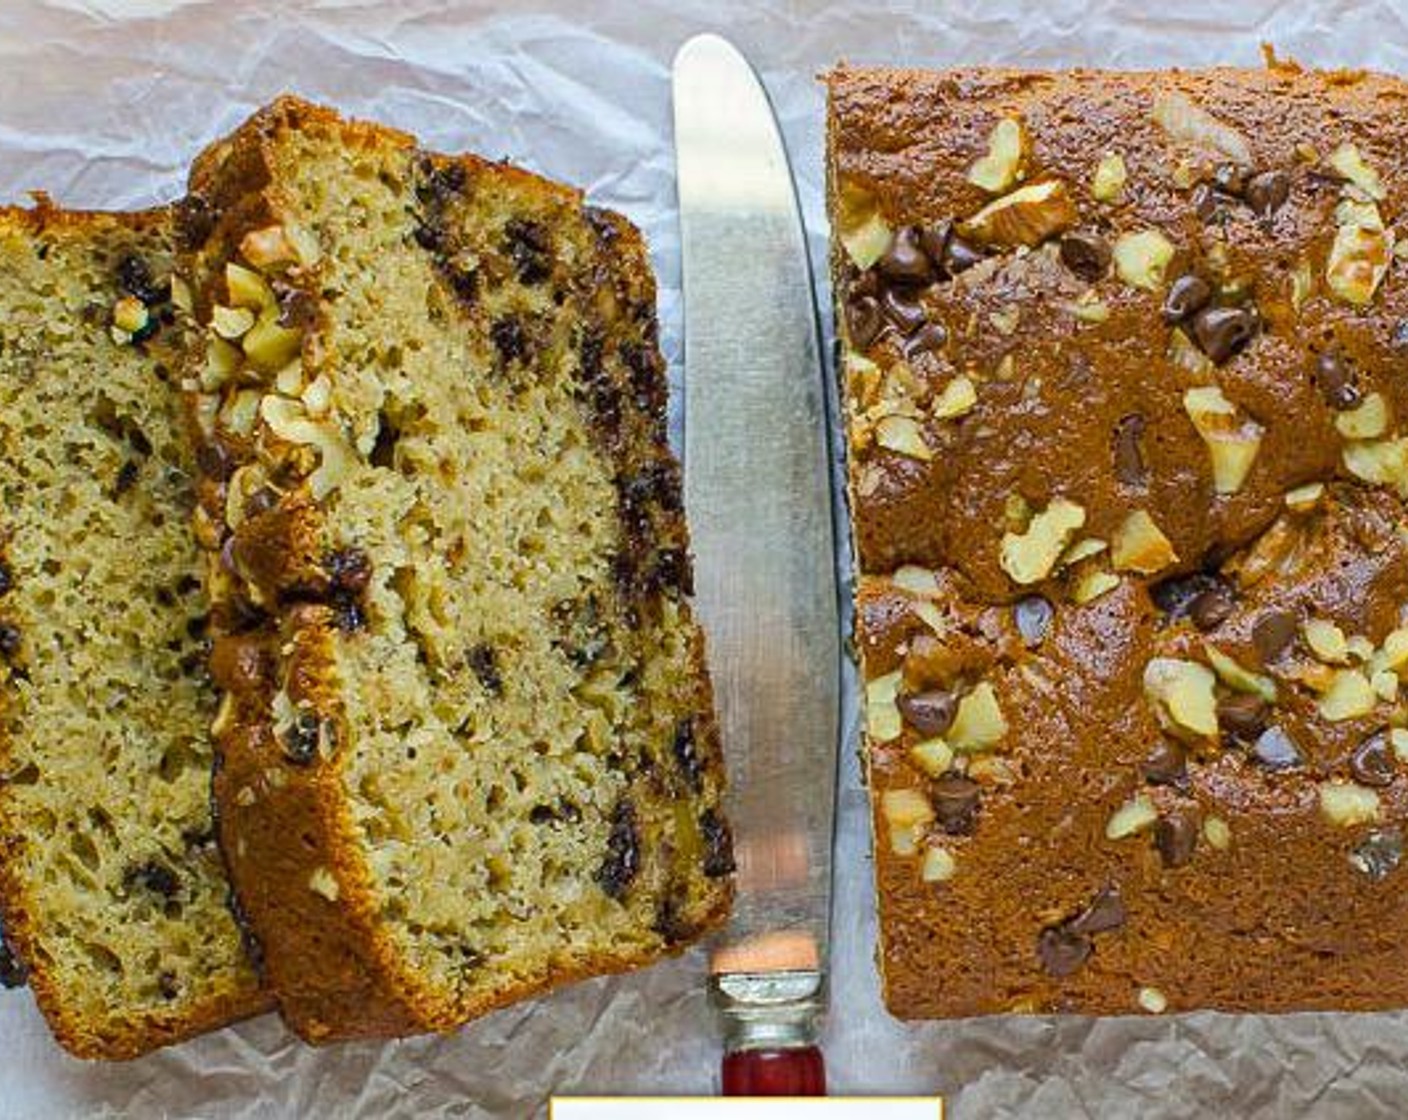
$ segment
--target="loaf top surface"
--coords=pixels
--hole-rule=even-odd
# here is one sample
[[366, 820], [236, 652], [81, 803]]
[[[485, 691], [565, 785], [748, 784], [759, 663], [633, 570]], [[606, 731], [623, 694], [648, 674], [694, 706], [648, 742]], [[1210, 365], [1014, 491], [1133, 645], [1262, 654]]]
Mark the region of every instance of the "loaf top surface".
[[1408, 1001], [1408, 970], [1383, 933], [1405, 918], [1398, 868], [1408, 793], [1398, 672], [1407, 649], [1403, 498], [1408, 492], [1407, 290], [1395, 232], [1408, 192], [1400, 150], [1405, 85], [1386, 76], [1310, 73], [1280, 64], [1261, 71], [1140, 73], [838, 70], [829, 75], [828, 167], [838, 319], [843, 333], [850, 495], [860, 567], [857, 637], [864, 665], [887, 1002], [903, 1017], [1050, 1009], [1105, 1013], [1202, 1007], [1261, 1010], [1395, 1006]]
[[228, 889], [214, 841], [210, 810], [208, 726], [215, 698], [204, 672], [206, 609], [199, 556], [186, 523], [193, 503], [190, 456], [180, 429], [174, 350], [178, 335], [170, 285], [171, 216], [164, 211], [130, 215], [61, 212], [45, 202], [33, 210], [0, 210], [0, 486], [6, 500], [0, 522], [0, 908], [5, 938], [60, 1042], [83, 1057], [128, 1058], [259, 1010], [266, 1004], [225, 901]]

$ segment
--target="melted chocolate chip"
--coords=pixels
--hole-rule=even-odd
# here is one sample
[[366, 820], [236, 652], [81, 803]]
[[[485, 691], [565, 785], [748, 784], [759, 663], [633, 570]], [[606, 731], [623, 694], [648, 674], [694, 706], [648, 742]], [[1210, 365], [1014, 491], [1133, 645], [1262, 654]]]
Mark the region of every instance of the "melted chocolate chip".
[[120, 496], [132, 488], [136, 483], [139, 477], [139, 466], [134, 460], [128, 460], [123, 463], [116, 476], [113, 489], [114, 496]]
[[323, 563], [330, 581], [336, 591], [354, 595], [361, 594], [368, 587], [372, 573], [371, 560], [366, 552], [357, 548], [346, 548], [330, 553]]
[[1157, 743], [1140, 767], [1145, 779], [1150, 784], [1168, 786], [1184, 786], [1188, 779], [1186, 750], [1183, 745], [1173, 740], [1164, 739]]
[[1287, 610], [1271, 610], [1262, 615], [1253, 626], [1252, 635], [1253, 645], [1264, 664], [1272, 662], [1286, 650], [1295, 638], [1298, 626], [1298, 620], [1295, 614]]
[[0, 622], [0, 655], [8, 659], [13, 657], [19, 650], [21, 645], [21, 632], [14, 624], [7, 622]]
[[196, 449], [196, 464], [202, 475], [219, 482], [227, 480], [234, 473], [235, 463], [224, 443], [218, 440], [202, 441]]
[[1014, 622], [1024, 642], [1030, 649], [1039, 646], [1045, 638], [1054, 617], [1054, 609], [1049, 600], [1039, 595], [1030, 595], [1017, 600], [1013, 607]]
[[1361, 400], [1361, 396], [1354, 371], [1344, 360], [1338, 347], [1332, 347], [1319, 355], [1316, 365], [1316, 381], [1322, 396], [1328, 406], [1336, 410], [1345, 410], [1357, 407]]
[[1235, 602], [1231, 588], [1224, 584], [1218, 583], [1201, 592], [1189, 603], [1188, 616], [1190, 620], [1200, 631], [1207, 632], [1215, 628], [1232, 615], [1235, 609]]
[[1089, 937], [1069, 931], [1063, 927], [1050, 927], [1041, 931], [1037, 944], [1037, 956], [1044, 970], [1052, 977], [1061, 978], [1072, 974], [1079, 970], [1091, 955], [1092, 945]]
[[7, 563], [0, 559], [0, 596], [7, 594], [14, 586], [13, 578], [11, 570]]
[[1107, 241], [1097, 234], [1076, 230], [1061, 239], [1059, 251], [1061, 261], [1072, 273], [1082, 280], [1093, 283], [1104, 277], [1112, 260], [1112, 251]]
[[[1170, 621], [1189, 619], [1199, 625], [1193, 614], [1195, 606], [1203, 595], [1213, 594], [1223, 597], [1230, 603], [1232, 599], [1232, 592], [1222, 580], [1211, 574], [1199, 572], [1186, 575], [1170, 577], [1150, 587], [1150, 595], [1155, 605], [1169, 617]], [[1211, 602], [1204, 609], [1211, 607]]]
[[930, 786], [929, 798], [934, 810], [937, 823], [949, 835], [968, 835], [974, 830], [981, 797], [981, 786], [970, 778], [954, 773], [940, 775]]
[[912, 334], [920, 328], [926, 321], [924, 309], [912, 295], [902, 290], [889, 289], [884, 292], [881, 300], [885, 317], [904, 335]]
[[1076, 933], [1092, 935], [1120, 928], [1126, 922], [1126, 911], [1118, 889], [1113, 885], [1108, 885], [1099, 891], [1085, 910], [1067, 923], [1066, 928]]
[[364, 609], [355, 599], [345, 596], [338, 596], [333, 599], [334, 624], [338, 630], [346, 634], [354, 633], [366, 628], [368, 621]]
[[488, 643], [481, 643], [471, 647], [466, 656], [467, 663], [483, 687], [493, 695], [503, 695], [503, 680], [498, 664], [497, 651]]
[[932, 226], [924, 227], [919, 231], [919, 246], [936, 266], [944, 267], [946, 247], [952, 234], [952, 222], [942, 221]]
[[136, 255], [128, 254], [121, 259], [117, 267], [117, 282], [120, 289], [148, 306], [165, 302], [170, 297], [170, 286], [168, 281], [156, 281], [146, 260]]
[[944, 326], [938, 322], [927, 321], [912, 335], [905, 340], [904, 350], [907, 357], [913, 357], [922, 353], [940, 351], [947, 342], [948, 334]]
[[27, 970], [23, 964], [4, 939], [3, 927], [0, 927], [0, 989], [17, 989], [25, 986], [27, 982]]
[[933, 263], [923, 248], [918, 227], [906, 226], [897, 231], [888, 250], [876, 262], [877, 269], [884, 278], [894, 284], [921, 286], [933, 281], [935, 274]]
[[1390, 745], [1387, 733], [1379, 732], [1366, 739], [1356, 748], [1351, 757], [1349, 767], [1354, 779], [1364, 785], [1374, 787], [1390, 786], [1396, 776], [1397, 770], [1394, 751]]
[[1154, 843], [1166, 867], [1174, 868], [1186, 865], [1191, 860], [1198, 842], [1198, 825], [1192, 814], [1182, 811], [1175, 811], [1158, 819], [1154, 831]]
[[1211, 360], [1218, 364], [1225, 362], [1246, 346], [1256, 334], [1259, 326], [1259, 317], [1249, 308], [1209, 307], [1200, 311], [1193, 317], [1192, 324], [1193, 333], [1199, 345]]
[[731, 830], [713, 808], [705, 810], [699, 819], [699, 827], [705, 850], [703, 870], [706, 877], [716, 878], [731, 874], [736, 868]]
[[697, 793], [702, 790], [705, 770], [704, 763], [698, 752], [695, 736], [695, 725], [692, 716], [679, 721], [676, 726], [672, 742], [672, 754], [690, 789]]
[[1264, 730], [1255, 741], [1252, 747], [1253, 759], [1267, 769], [1289, 769], [1301, 766], [1304, 759], [1299, 748], [1286, 732], [1279, 725], [1272, 725]]
[[1257, 174], [1247, 181], [1245, 193], [1245, 200], [1252, 210], [1262, 219], [1269, 218], [1288, 201], [1290, 190], [1290, 178], [1284, 171], [1274, 170]]
[[1219, 165], [1214, 169], [1213, 182], [1216, 188], [1225, 194], [1235, 197], [1240, 198], [1244, 195], [1247, 185], [1247, 176], [1246, 169], [1239, 165], [1231, 163], [1224, 163]]
[[863, 350], [871, 345], [879, 335], [884, 326], [884, 318], [877, 299], [870, 295], [860, 295], [849, 300], [846, 306], [847, 325], [851, 343], [857, 349]]
[[954, 233], [948, 239], [943, 252], [942, 267], [950, 275], [956, 275], [974, 266], [984, 259], [985, 255], [981, 248]]
[[305, 711], [299, 713], [290, 727], [284, 734], [282, 742], [283, 750], [287, 759], [297, 765], [309, 765], [319, 756], [320, 742], [326, 734], [330, 734], [330, 727], [322, 722], [314, 713]]
[[123, 877], [124, 888], [129, 892], [139, 888], [155, 893], [168, 900], [173, 899], [180, 890], [180, 883], [175, 873], [168, 867], [158, 862], [153, 861], [128, 868]]
[[1216, 711], [1218, 722], [1233, 739], [1243, 742], [1254, 742], [1266, 728], [1269, 707], [1265, 701], [1258, 696], [1246, 693], [1239, 693], [1222, 698], [1217, 702]]
[[1403, 835], [1398, 829], [1374, 830], [1349, 854], [1350, 864], [1374, 882], [1380, 882], [1400, 865], [1403, 853]]
[[621, 800], [615, 807], [612, 814], [606, 854], [593, 878], [608, 896], [621, 901], [640, 869], [640, 841], [634, 808], [629, 801]]
[[1113, 452], [1116, 477], [1124, 485], [1135, 487], [1143, 486], [1148, 478], [1140, 443], [1147, 423], [1142, 415], [1136, 413], [1124, 416], [1118, 422], [1114, 431]]
[[491, 339], [502, 360], [507, 363], [524, 358], [527, 352], [527, 338], [521, 321], [518, 317], [509, 315], [495, 321], [490, 328]]
[[657, 903], [652, 928], [668, 946], [678, 945], [692, 938], [697, 932], [697, 925], [685, 919], [681, 912], [682, 908], [676, 888], [671, 888]]
[[1170, 286], [1162, 308], [1163, 317], [1167, 322], [1175, 323], [1181, 322], [1206, 307], [1212, 296], [1211, 286], [1201, 277], [1190, 273], [1178, 277]]
[[949, 729], [956, 715], [958, 700], [954, 693], [938, 688], [917, 693], [900, 695], [896, 702], [904, 721], [921, 734], [929, 737], [941, 735]]
[[552, 256], [551, 239], [547, 228], [535, 221], [516, 217], [505, 223], [504, 234], [506, 250], [513, 261], [519, 280], [526, 285], [536, 285], [549, 277], [552, 270]]

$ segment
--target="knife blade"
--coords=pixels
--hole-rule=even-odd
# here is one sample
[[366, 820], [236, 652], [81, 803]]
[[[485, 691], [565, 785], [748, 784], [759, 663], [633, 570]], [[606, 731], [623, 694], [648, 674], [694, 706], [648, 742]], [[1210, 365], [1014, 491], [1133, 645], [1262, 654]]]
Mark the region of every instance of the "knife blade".
[[728, 41], [710, 33], [690, 39], [678, 52], [672, 69], [685, 305], [685, 497], [696, 557], [696, 607], [705, 630], [730, 780], [730, 812], [739, 864], [735, 913], [711, 960], [711, 996], [725, 1027], [725, 1092], [787, 1096], [786, 1089], [824, 1092], [824, 1072], [815, 1045], [825, 1004], [838, 743], [840, 646], [826, 406], [817, 311], [805, 235], [787, 155], [765, 91], [744, 57]]

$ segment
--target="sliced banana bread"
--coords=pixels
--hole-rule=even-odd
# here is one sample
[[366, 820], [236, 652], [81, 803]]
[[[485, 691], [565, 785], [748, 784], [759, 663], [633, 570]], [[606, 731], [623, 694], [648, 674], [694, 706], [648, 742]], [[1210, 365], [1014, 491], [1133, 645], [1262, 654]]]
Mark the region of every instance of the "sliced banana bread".
[[214, 676], [226, 691], [217, 721], [220, 836], [239, 899], [289, 1023], [309, 1041], [450, 1029], [497, 1005], [571, 979], [635, 967], [677, 949], [723, 919], [730, 899], [731, 843], [719, 806], [723, 773], [700, 635], [685, 601], [691, 578], [677, 467], [665, 440], [666, 385], [655, 336], [654, 287], [641, 237], [622, 217], [584, 206], [579, 193], [506, 165], [423, 153], [409, 136], [282, 98], [198, 160], [184, 212], [181, 257], [205, 334], [188, 371], [202, 472], [196, 534], [213, 555]]
[[83, 1058], [128, 1058], [262, 1009], [267, 1003], [243, 950], [211, 826], [209, 735], [215, 695], [204, 674], [206, 603], [201, 587], [201, 557], [188, 531], [194, 497], [169, 347], [177, 332], [170, 297], [170, 215], [66, 213], [43, 203], [36, 210], [0, 209], [0, 644], [0, 909], [4, 922], [0, 981], [27, 978], [59, 1042]]

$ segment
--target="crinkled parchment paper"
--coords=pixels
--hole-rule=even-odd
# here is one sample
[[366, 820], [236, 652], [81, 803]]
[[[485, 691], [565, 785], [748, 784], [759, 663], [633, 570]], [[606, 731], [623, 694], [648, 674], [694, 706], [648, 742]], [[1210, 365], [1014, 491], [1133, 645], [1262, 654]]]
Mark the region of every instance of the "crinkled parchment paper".
[[[1408, 71], [1408, 12], [1389, 2], [1118, 3], [1110, 0], [941, 4], [784, 0], [613, 0], [438, 4], [423, 0], [324, 0], [304, 4], [229, 0], [3, 0], [0, 4], [0, 202], [40, 187], [68, 206], [133, 207], [176, 197], [193, 152], [285, 88], [417, 132], [429, 145], [506, 157], [586, 188], [594, 200], [623, 210], [647, 230], [661, 276], [663, 339], [677, 376], [680, 333], [668, 74], [673, 49], [692, 32], [713, 28], [731, 35], [757, 63], [778, 107], [798, 172], [819, 276], [825, 274], [820, 160], [823, 98], [814, 76], [841, 57], [857, 62], [1142, 66], [1258, 63], [1261, 39], [1308, 63]], [[632, 977], [592, 982], [493, 1016], [450, 1038], [304, 1049], [270, 1016], [123, 1067], [88, 1066], [66, 1058], [49, 1039], [27, 993], [0, 993], [0, 1119], [61, 1116], [536, 1116], [550, 1091], [639, 1094], [712, 1092], [717, 1048], [701, 989], [698, 953]], [[872, 959], [874, 928], [864, 798], [848, 747], [838, 854], [834, 1002], [826, 1049], [836, 1092], [947, 1093], [955, 1116], [1384, 1116], [1408, 1114], [1408, 1015], [1186, 1016], [1135, 1019], [1010, 1018], [908, 1027], [882, 1011]]]

